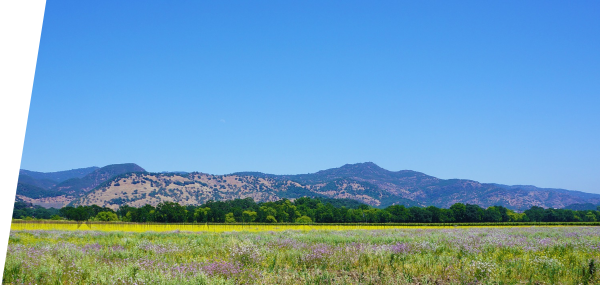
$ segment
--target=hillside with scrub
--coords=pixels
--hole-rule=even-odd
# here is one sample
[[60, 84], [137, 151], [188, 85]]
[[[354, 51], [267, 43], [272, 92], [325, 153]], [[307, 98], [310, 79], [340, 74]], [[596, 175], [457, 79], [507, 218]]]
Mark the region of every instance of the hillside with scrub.
[[501, 206], [518, 211], [523, 211], [534, 206], [545, 208], [562, 208], [576, 204], [584, 204], [599, 205], [600, 195], [575, 191], [518, 185], [513, 186], [480, 182], [463, 179], [441, 179], [411, 170], [391, 171], [382, 168], [371, 162], [346, 165], [309, 174], [289, 175], [276, 175], [257, 172], [241, 172], [225, 175], [215, 175], [199, 172], [151, 173], [134, 164], [113, 165], [97, 169], [80, 178], [74, 177], [47, 188], [48, 179], [41, 181], [27, 177], [20, 179], [17, 200], [37, 205], [59, 207], [70, 205], [97, 205], [114, 209], [124, 205], [139, 207], [147, 204], [155, 206], [162, 202], [174, 202], [184, 205], [198, 205], [211, 201], [218, 201], [248, 198], [263, 202], [304, 197], [314, 197], [344, 199], [351, 199], [375, 207], [384, 208], [392, 205], [417, 206], [432, 206], [447, 208], [456, 203], [471, 204], [486, 208], [492, 206]]

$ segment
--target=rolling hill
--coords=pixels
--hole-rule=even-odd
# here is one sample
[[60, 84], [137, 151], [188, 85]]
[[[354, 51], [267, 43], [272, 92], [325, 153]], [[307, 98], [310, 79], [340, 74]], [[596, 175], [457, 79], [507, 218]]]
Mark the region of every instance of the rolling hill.
[[[49, 189], [63, 194], [63, 204], [82, 205], [96, 205], [117, 208], [122, 205], [142, 206], [146, 204], [156, 205], [162, 201], [174, 201], [184, 205], [198, 205], [210, 200], [224, 200], [251, 197], [257, 201], [272, 201], [284, 198], [292, 199], [304, 196], [353, 199], [377, 207], [385, 207], [393, 204], [446, 207], [459, 202], [479, 205], [483, 207], [499, 205], [516, 210], [524, 210], [533, 206], [561, 208], [574, 204], [600, 203], [600, 195], [569, 190], [540, 188], [532, 186], [511, 186], [460, 179], [441, 179], [411, 170], [391, 171], [382, 168], [371, 162], [346, 165], [309, 174], [287, 175], [276, 175], [257, 172], [240, 172], [227, 175], [214, 175], [196, 172], [188, 173], [148, 173], [136, 165], [100, 168], [81, 178], [64, 181]], [[40, 198], [27, 201], [35, 204], [38, 200], [50, 198]]]
[[86, 168], [82, 168], [63, 171], [53, 172], [45, 172], [47, 173], [41, 172], [32, 171], [21, 169], [20, 171], [20, 175], [25, 175], [37, 180], [49, 180], [55, 183], [59, 183], [69, 179], [76, 178], [81, 178], [98, 169], [98, 167], [88, 167]]
[[20, 173], [16, 196], [16, 201], [22, 201], [46, 207], [61, 207], [96, 187], [102, 183], [116, 176], [124, 173], [141, 172], [146, 172], [142, 167], [132, 163], [120, 164], [109, 165], [101, 168], [93, 167], [58, 172], [46, 173], [21, 170]]

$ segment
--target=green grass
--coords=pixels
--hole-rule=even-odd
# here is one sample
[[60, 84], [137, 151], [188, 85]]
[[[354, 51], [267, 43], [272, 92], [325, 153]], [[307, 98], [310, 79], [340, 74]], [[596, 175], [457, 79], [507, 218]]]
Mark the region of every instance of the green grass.
[[367, 230], [335, 231], [309, 231], [193, 233], [175, 232], [157, 233], [153, 232], [139, 233], [83, 231], [11, 231], [3, 281], [5, 284], [329, 284], [599, 284], [600, 280], [596, 268], [600, 258], [600, 227], [541, 227], [522, 227]]

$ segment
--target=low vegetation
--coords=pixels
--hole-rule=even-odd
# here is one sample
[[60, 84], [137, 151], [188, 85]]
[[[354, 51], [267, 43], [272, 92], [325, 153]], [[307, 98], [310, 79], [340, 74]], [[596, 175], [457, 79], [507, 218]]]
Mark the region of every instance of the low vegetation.
[[490, 227], [481, 228], [419, 229], [320, 231], [243, 232], [199, 233], [175, 232], [160, 233], [152, 232], [139, 233], [84, 231], [11, 231], [2, 284], [596, 284], [600, 281], [597, 269], [600, 253], [600, 227]]
[[501, 206], [493, 206], [485, 209], [477, 205], [457, 203], [446, 209], [433, 206], [425, 207], [394, 205], [382, 209], [376, 208], [348, 199], [338, 199], [301, 197], [292, 201], [285, 199], [273, 202], [256, 202], [251, 198], [222, 201], [211, 201], [199, 206], [183, 206], [175, 202], [161, 202], [157, 206], [147, 205], [138, 208], [125, 205], [115, 211], [110, 208], [93, 205], [89, 206], [65, 207], [58, 210], [35, 207], [19, 202], [15, 203], [13, 218], [37, 218], [48, 219], [52, 217], [78, 221], [110, 221], [174, 223], [497, 223], [556, 222], [569, 223], [586, 222], [591, 223], [600, 221], [600, 210], [545, 209], [535, 206], [521, 213], [516, 212]]

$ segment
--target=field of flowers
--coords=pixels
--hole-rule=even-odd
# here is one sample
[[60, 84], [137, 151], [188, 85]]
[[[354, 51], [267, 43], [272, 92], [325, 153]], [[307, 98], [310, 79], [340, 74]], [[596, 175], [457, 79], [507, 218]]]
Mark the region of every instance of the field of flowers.
[[416, 284], [599, 284], [600, 278], [596, 268], [600, 258], [600, 227], [537, 227], [426, 228], [362, 230], [332, 230], [310, 231], [291, 230], [255, 232], [249, 231], [214, 232], [123, 232], [117, 231], [15, 230], [11, 231], [3, 280], [3, 284]]
[[117, 222], [85, 222], [63, 221], [41, 220], [27, 221], [21, 220], [13, 220], [11, 226], [11, 230], [49, 230], [104, 231], [145, 232], [151, 231], [156, 232], [182, 231], [189, 232], [218, 232], [241, 231], [253, 232], [294, 230], [296, 231], [325, 230], [375, 230], [398, 229], [416, 229], [469, 228], [496, 226], [526, 227], [535, 226], [600, 226], [600, 222], [572, 222], [558, 223], [554, 222], [546, 223], [542, 222], [522, 223], [414, 223], [401, 223], [397, 224], [391, 223], [367, 223], [357, 224], [353, 223], [337, 224], [324, 223], [316, 224], [310, 224], [276, 223], [270, 224], [252, 223], [248, 224], [234, 223], [143, 223]]
[[[285, 231], [289, 230], [298, 231], [323, 230], [369, 230], [400, 229], [415, 228], [415, 225], [405, 224], [254, 224], [226, 224], [222, 223], [216, 224], [192, 223], [130, 223], [108, 222], [86, 222], [58, 221], [13, 221], [11, 225], [11, 230], [49, 230], [104, 231], [145, 232], [151, 231], [156, 232], [182, 231], [187, 232], [218, 232], [241, 231], [253, 232], [276, 231]], [[447, 224], [442, 226], [438, 225], [416, 224], [419, 229], [433, 228], [431, 229], [463, 227], [450, 224]], [[477, 226], [468, 226], [469, 229]]]

